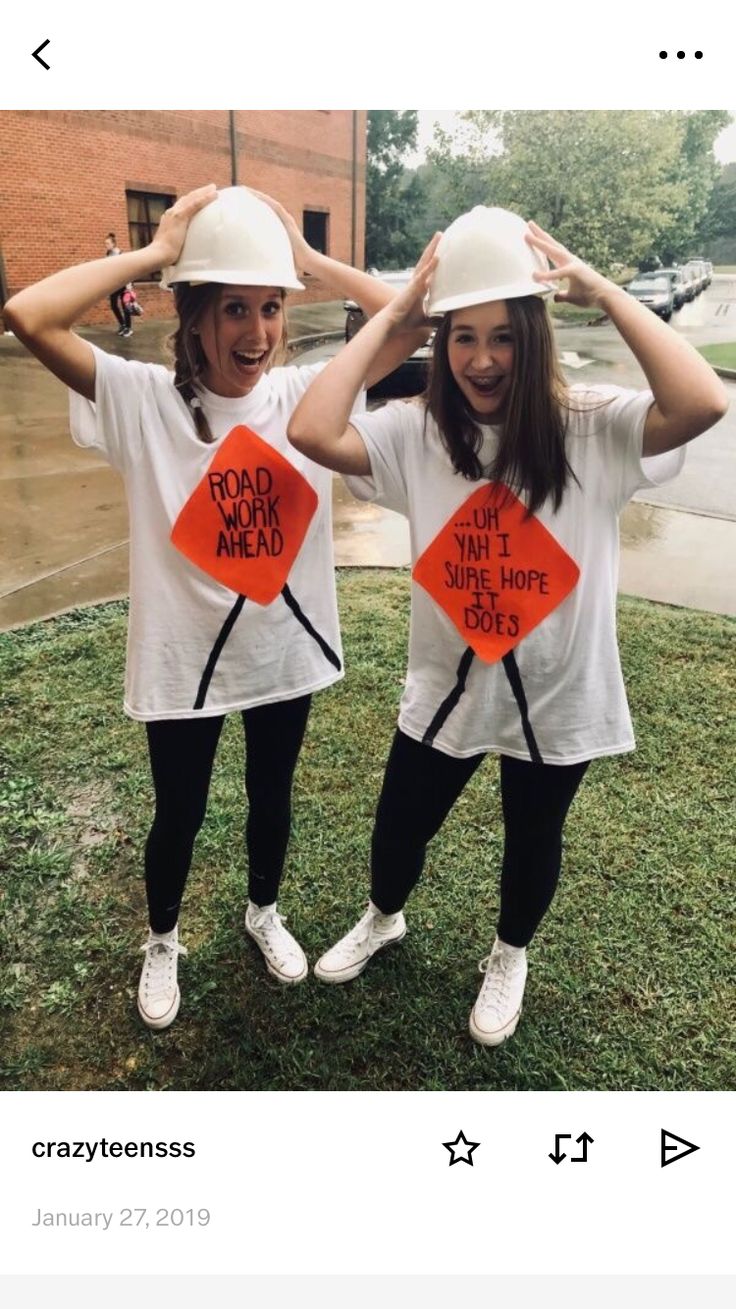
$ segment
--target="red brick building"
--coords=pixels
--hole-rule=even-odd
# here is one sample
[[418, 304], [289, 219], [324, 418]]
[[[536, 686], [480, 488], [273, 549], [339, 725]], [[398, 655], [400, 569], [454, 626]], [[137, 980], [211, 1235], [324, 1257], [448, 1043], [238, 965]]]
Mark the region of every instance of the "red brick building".
[[[122, 250], [145, 244], [171, 199], [208, 181], [223, 187], [238, 182], [272, 193], [301, 223], [309, 242], [337, 259], [364, 266], [366, 113], [362, 111], [7, 111], [0, 114], [0, 304], [19, 289], [63, 267], [104, 255], [104, 236], [112, 230]], [[171, 317], [171, 297], [153, 282], [136, 284], [137, 294], [149, 317]], [[330, 298], [318, 283], [312, 283], [294, 302]], [[110, 312], [106, 300], [89, 313], [87, 322], [107, 322]]]

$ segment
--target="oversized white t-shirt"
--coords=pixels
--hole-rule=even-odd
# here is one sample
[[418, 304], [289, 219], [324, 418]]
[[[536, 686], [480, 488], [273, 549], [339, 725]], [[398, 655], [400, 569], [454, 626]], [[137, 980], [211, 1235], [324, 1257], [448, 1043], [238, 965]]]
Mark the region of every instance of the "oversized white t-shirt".
[[[408, 670], [398, 724], [404, 733], [458, 758], [489, 751], [561, 765], [633, 750], [634, 739], [618, 654], [615, 611], [618, 568], [618, 514], [637, 489], [672, 479], [682, 468], [685, 448], [652, 458], [642, 459], [643, 428], [653, 395], [614, 387], [572, 388], [572, 401], [581, 408], [571, 413], [566, 440], [567, 457], [580, 485], [570, 479], [557, 514], [547, 500], [530, 521], [522, 519], [523, 499], [503, 502], [489, 481], [471, 482], [455, 472], [435, 424], [421, 402], [397, 402], [350, 419], [367, 446], [372, 476], [346, 478], [352, 493], [409, 517], [413, 570]], [[479, 459], [489, 468], [499, 440], [498, 429], [486, 424]]]
[[[334, 683], [343, 676], [332, 550], [331, 473], [299, 454], [286, 440], [286, 425], [298, 401], [321, 366], [273, 368], [246, 397], [228, 398], [198, 390], [215, 442], [207, 445], [198, 438], [190, 410], [173, 385], [173, 375], [165, 366], [125, 360], [95, 348], [96, 402], [70, 393], [71, 431], [78, 445], [95, 448], [124, 476], [130, 516], [130, 606], [124, 708], [131, 717], [142, 720], [199, 717], [297, 697]], [[262, 596], [262, 579], [270, 571], [268, 604], [247, 597], [252, 589]], [[176, 526], [179, 548], [170, 539]]]

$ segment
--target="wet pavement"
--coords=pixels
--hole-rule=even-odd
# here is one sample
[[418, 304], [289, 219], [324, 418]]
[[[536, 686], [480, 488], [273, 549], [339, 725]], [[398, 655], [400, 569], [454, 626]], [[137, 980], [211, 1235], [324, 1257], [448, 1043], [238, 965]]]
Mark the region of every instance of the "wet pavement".
[[[127, 515], [121, 479], [94, 454], [76, 448], [68, 435], [67, 391], [10, 336], [0, 337], [0, 630], [18, 626], [79, 606], [121, 597], [127, 593]], [[685, 472], [670, 486], [649, 492], [628, 506], [621, 519], [621, 590], [626, 593], [713, 612], [736, 614], [736, 404], [722, 422], [690, 447]], [[337, 565], [406, 566], [410, 562], [407, 522], [393, 513], [354, 501], [338, 477], [335, 481], [335, 540]], [[556, 335], [569, 380], [643, 385], [641, 372], [612, 327], [563, 327]], [[673, 325], [695, 343], [736, 339], [736, 278], [715, 279], [711, 289], [673, 318]], [[84, 329], [84, 335], [102, 347], [132, 358], [161, 359], [167, 324], [138, 324], [134, 337], [122, 342], [111, 329]], [[290, 309], [291, 337], [340, 330], [345, 320], [341, 302]], [[735, 398], [736, 383], [725, 383]], [[322, 354], [340, 345], [318, 347]], [[300, 363], [315, 355], [300, 353]]]

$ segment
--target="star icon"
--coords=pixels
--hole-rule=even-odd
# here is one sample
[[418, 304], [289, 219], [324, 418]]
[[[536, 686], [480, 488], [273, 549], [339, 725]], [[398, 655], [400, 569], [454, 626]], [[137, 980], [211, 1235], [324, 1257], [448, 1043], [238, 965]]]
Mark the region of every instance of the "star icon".
[[455, 1140], [456, 1141], [443, 1143], [444, 1148], [450, 1152], [452, 1157], [449, 1162], [450, 1166], [459, 1162], [464, 1162], [473, 1167], [473, 1162], [472, 1154], [478, 1147], [480, 1143], [468, 1141], [461, 1130]]

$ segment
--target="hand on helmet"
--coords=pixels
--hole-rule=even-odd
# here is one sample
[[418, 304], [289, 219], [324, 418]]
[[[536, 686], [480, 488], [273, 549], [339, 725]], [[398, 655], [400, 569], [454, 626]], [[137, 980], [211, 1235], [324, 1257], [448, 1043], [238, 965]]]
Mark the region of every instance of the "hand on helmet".
[[252, 194], [269, 206], [276, 214], [285, 228], [291, 244], [297, 271], [310, 272], [310, 263], [316, 253], [306, 240], [293, 216], [276, 200], [267, 194], [253, 188], [248, 188]]
[[214, 200], [217, 194], [216, 184], [212, 183], [194, 190], [182, 196], [163, 214], [150, 248], [156, 251], [161, 268], [176, 264], [183, 246], [188, 226], [192, 217], [209, 203]]
[[583, 307], [594, 307], [599, 304], [602, 296], [615, 285], [575, 256], [534, 222], [529, 222], [525, 240], [550, 260], [554, 268], [544, 272], [533, 272], [535, 281], [556, 283], [565, 278], [568, 283], [567, 289], [559, 291], [554, 296], [555, 301], [573, 304]]
[[412, 331], [430, 325], [430, 320], [426, 317], [424, 306], [431, 279], [437, 265], [436, 249], [442, 234], [438, 231], [429, 242], [416, 265], [410, 282], [390, 302], [383, 311], [387, 315], [394, 331]]

